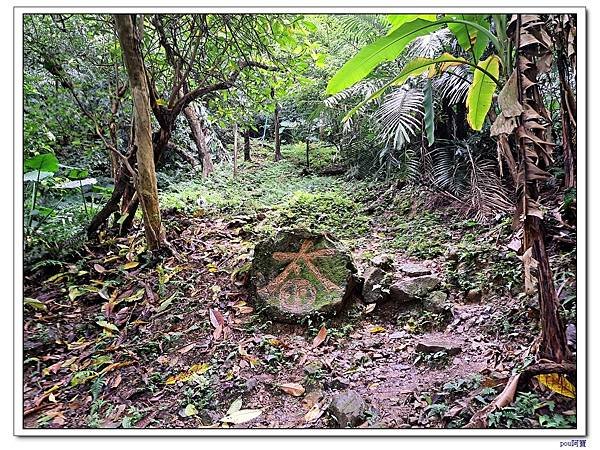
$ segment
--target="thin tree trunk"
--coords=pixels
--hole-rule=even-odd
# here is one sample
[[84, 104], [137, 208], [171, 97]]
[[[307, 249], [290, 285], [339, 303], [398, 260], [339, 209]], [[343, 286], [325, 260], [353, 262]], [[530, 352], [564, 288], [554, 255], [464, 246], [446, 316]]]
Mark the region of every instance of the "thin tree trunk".
[[281, 145], [279, 129], [279, 116], [280, 108], [277, 102], [275, 106], [274, 119], [274, 131], [275, 153], [275, 161], [280, 161], [282, 158], [281, 149]]
[[309, 153], [309, 140], [307, 136], [306, 141], [306, 168], [308, 169], [310, 168]]
[[198, 155], [202, 169], [202, 173], [203, 177], [207, 177], [214, 169], [210, 153], [206, 141], [206, 136], [205, 136], [201, 121], [195, 108], [190, 104], [182, 110], [190, 128], [195, 143], [198, 150]]
[[237, 168], [238, 146], [238, 127], [237, 122], [234, 126], [234, 137], [233, 158], [233, 176], [236, 177], [237, 175]]
[[250, 133], [250, 129], [246, 129], [245, 133], [244, 134], [244, 161], [248, 162], [251, 161], [251, 150]]
[[157, 182], [155, 168], [150, 113], [149, 93], [144, 65], [139, 47], [139, 39], [131, 15], [120, 15], [115, 15], [115, 20], [130, 84], [134, 108], [135, 132], [135, 141], [137, 149], [137, 174], [134, 181], [138, 200], [141, 204], [148, 248], [152, 250], [160, 248], [165, 240], [165, 233], [162, 226], [158, 198]]

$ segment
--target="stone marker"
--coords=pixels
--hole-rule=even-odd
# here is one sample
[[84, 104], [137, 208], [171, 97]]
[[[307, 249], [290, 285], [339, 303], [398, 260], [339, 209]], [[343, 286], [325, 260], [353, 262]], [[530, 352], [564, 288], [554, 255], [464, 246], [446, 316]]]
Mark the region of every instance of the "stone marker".
[[310, 232], [302, 230], [280, 232], [274, 237], [258, 243], [255, 248], [251, 272], [251, 283], [258, 306], [265, 306], [265, 312], [276, 320], [290, 322], [299, 321], [313, 314], [334, 312], [340, 309], [345, 301], [352, 293], [354, 286], [352, 274], [356, 271], [350, 254], [340, 243], [327, 234]]

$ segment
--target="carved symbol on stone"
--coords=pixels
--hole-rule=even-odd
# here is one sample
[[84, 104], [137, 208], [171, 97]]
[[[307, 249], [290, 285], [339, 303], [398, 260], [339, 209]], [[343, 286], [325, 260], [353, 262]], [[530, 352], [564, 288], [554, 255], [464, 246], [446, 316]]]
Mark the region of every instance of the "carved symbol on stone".
[[282, 306], [295, 312], [302, 312], [298, 308], [305, 309], [311, 305], [316, 298], [316, 290], [308, 280], [300, 279], [287, 280], [291, 274], [299, 275], [302, 269], [300, 262], [303, 262], [305, 266], [320, 283], [328, 290], [332, 290], [341, 291], [342, 289], [323, 275], [315, 265], [313, 261], [315, 258], [332, 256], [336, 254], [334, 249], [322, 249], [310, 251], [314, 244], [311, 240], [305, 240], [297, 253], [287, 252], [277, 252], [273, 253], [273, 258], [278, 261], [283, 262], [289, 262], [285, 269], [265, 287], [266, 292], [273, 293], [279, 291], [279, 298]]
[[289, 280], [282, 285], [279, 292], [279, 298], [281, 307], [295, 313], [303, 313], [309, 311], [316, 298], [316, 289], [307, 280], [301, 279], [297, 279], [295, 280]]

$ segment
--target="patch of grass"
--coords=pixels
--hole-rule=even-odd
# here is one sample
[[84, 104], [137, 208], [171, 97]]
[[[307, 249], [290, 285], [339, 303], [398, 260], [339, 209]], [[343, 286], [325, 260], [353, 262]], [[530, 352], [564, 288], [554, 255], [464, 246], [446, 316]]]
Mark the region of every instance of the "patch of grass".
[[394, 232], [395, 236], [392, 242], [392, 247], [403, 250], [408, 255], [424, 259], [428, 259], [443, 255], [445, 251], [445, 243], [449, 241], [452, 236], [446, 225], [438, 214], [426, 211], [412, 217], [405, 215], [400, 215], [395, 218], [394, 222]]
[[[368, 218], [361, 213], [361, 204], [353, 199], [357, 188], [337, 177], [306, 175], [302, 173], [304, 162], [298, 145], [289, 145], [282, 148], [284, 159], [276, 163], [259, 152], [253, 155], [254, 162], [241, 164], [238, 176], [234, 179], [229, 163], [216, 164], [214, 172], [207, 178], [174, 183], [160, 194], [161, 207], [174, 209], [197, 215], [212, 213], [226, 216], [265, 214], [266, 218], [254, 232], [269, 234], [282, 227], [304, 227], [318, 231], [329, 231], [341, 238], [354, 238], [367, 231]], [[331, 160], [332, 150], [327, 147], [319, 147], [312, 150], [311, 157], [324, 163]]]

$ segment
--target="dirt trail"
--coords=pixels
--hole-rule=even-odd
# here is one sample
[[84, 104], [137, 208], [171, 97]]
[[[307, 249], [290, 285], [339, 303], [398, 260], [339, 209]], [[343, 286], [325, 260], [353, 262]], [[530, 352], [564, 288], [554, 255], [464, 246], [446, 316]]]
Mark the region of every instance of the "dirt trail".
[[[47, 311], [27, 312], [26, 321], [25, 409], [27, 427], [183, 427], [220, 426], [220, 420], [234, 401], [241, 397], [244, 408], [262, 409], [261, 416], [237, 427], [305, 428], [338, 426], [324, 410], [335, 394], [351, 388], [361, 394], [368, 406], [365, 427], [421, 427], [429, 425], [419, 393], [432, 390], [436, 385], [480, 373], [490, 373], [500, 381], [508, 374], [502, 370], [502, 358], [514, 341], [504, 342], [486, 333], [486, 322], [503, 315], [505, 303], [461, 304], [450, 294], [453, 303], [451, 320], [436, 329], [422, 333], [406, 331], [402, 317], [419, 317], [419, 305], [382, 304], [367, 314], [359, 299], [328, 324], [328, 339], [314, 349], [311, 342], [322, 323], [298, 325], [271, 323], [254, 310], [241, 275], [232, 270], [249, 261], [249, 248], [239, 224], [232, 226], [220, 219], [176, 217], [179, 229], [172, 230], [170, 239], [185, 261], [170, 258], [152, 270], [122, 270], [127, 246], [132, 249], [141, 236], [115, 240], [110, 248], [91, 249], [85, 262], [87, 274], [65, 274], [63, 279], [44, 282], [35, 296], [47, 305]], [[440, 339], [461, 349], [438, 368], [426, 363], [415, 364], [417, 343]], [[113, 274], [120, 276], [116, 290], [86, 292], [69, 302], [63, 298], [73, 284], [105, 286]], [[300, 383], [307, 391], [300, 397], [291, 396], [278, 386], [285, 383]], [[95, 318], [101, 310], [119, 327], [119, 333], [104, 328]], [[33, 296], [34, 280], [28, 280], [25, 296]], [[188, 370], [204, 366], [205, 372], [192, 376]], [[397, 265], [409, 260], [399, 255], [393, 256]], [[320, 408], [316, 417], [306, 418], [308, 411]], [[185, 408], [194, 404], [194, 414], [188, 415]], [[175, 376], [184, 381], [170, 382]]]

